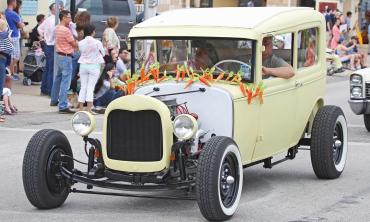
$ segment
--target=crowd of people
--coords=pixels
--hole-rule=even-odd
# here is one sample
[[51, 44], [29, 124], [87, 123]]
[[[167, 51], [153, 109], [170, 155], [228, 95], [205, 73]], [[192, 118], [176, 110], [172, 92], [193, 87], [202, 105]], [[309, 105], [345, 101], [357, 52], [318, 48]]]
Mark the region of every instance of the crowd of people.
[[324, 14], [326, 23], [327, 43], [327, 47], [332, 50], [333, 53], [338, 56], [342, 63], [349, 63], [349, 69], [354, 70], [360, 69], [365, 67], [365, 55], [358, 50], [358, 39], [355, 32], [351, 22], [352, 12], [348, 11], [345, 15], [337, 9], [332, 9], [328, 6]]
[[[75, 22], [72, 22], [71, 13], [63, 8], [63, 5], [58, 5], [54, 3], [49, 6], [50, 14], [46, 16], [41, 14], [36, 17], [37, 24], [28, 35], [28, 40], [32, 50], [39, 50], [45, 57], [45, 66], [43, 70], [40, 91], [40, 96], [50, 96], [50, 106], [58, 106], [59, 113], [75, 113], [72, 108], [85, 109], [93, 114], [103, 111], [102, 107], [106, 106], [113, 100], [125, 94], [118, 85], [124, 85], [130, 74], [127, 70], [130, 60], [126, 45], [122, 46], [120, 40], [115, 31], [118, 26], [118, 17], [111, 17], [107, 18], [107, 26], [100, 41], [94, 38], [96, 33], [95, 27], [90, 21], [90, 14], [86, 11], [78, 12], [75, 18]], [[12, 115], [17, 112], [17, 108], [10, 103], [11, 90], [11, 82], [18, 79], [17, 66], [21, 53], [21, 38], [25, 25], [19, 13], [23, 0], [7, 0], [7, 8], [4, 13], [0, 14], [0, 88], [1, 95], [0, 112], [0, 122], [5, 122], [4, 114]], [[73, 107], [69, 99], [70, 95], [78, 97], [78, 107]], [[59, 24], [55, 25], [56, 8], [59, 7]], [[56, 59], [56, 65], [54, 68], [54, 59]]]

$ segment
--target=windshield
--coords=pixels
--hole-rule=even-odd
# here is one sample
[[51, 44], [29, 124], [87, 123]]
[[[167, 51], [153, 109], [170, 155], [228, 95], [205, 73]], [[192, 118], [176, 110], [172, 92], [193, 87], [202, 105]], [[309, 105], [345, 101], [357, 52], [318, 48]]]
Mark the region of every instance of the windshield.
[[165, 71], [170, 74], [175, 73], [177, 68], [184, 65], [190, 68], [197, 73], [201, 73], [205, 70], [210, 69], [214, 70], [213, 74], [217, 75], [223, 72], [226, 74], [231, 72], [240, 74], [243, 80], [248, 82], [252, 82], [253, 78], [254, 63], [253, 50], [255, 44], [253, 40], [239, 39], [224, 39], [186, 38], [163, 38], [159, 39], [133, 39], [134, 61], [134, 66], [136, 74], [142, 66], [147, 71], [152, 63], [159, 63], [161, 73]]

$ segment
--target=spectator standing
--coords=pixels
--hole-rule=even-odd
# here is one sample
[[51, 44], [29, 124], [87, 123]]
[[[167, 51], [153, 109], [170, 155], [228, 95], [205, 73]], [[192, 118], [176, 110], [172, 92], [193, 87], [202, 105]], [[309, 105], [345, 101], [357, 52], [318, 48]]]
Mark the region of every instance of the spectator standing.
[[40, 41], [41, 39], [41, 37], [39, 33], [38, 32], [38, 28], [45, 20], [45, 15], [41, 14], [38, 14], [36, 18], [37, 24], [32, 30], [30, 34], [29, 33], [30, 41], [30, 46], [32, 46], [35, 41]]
[[84, 30], [87, 25], [90, 24], [91, 19], [91, 15], [86, 11], [81, 11], [83, 12], [78, 12], [75, 18], [76, 26], [77, 36], [77, 40], [79, 41], [83, 39], [84, 39]]
[[13, 52], [11, 56], [12, 60], [10, 66], [10, 70], [11, 74], [17, 77], [17, 71], [16, 67], [18, 62], [20, 58], [20, 29], [23, 29], [25, 25], [21, 20], [19, 15], [13, 10], [17, 8], [17, 0], [7, 0], [7, 8], [5, 11], [5, 16], [8, 24], [12, 32], [11, 37], [13, 41], [14, 47], [14, 48]]
[[346, 14], [345, 20], [345, 24], [347, 24], [347, 28], [349, 31], [352, 30], [351, 24], [352, 12], [350, 11], [349, 10]]
[[105, 49], [105, 54], [108, 55], [109, 55], [109, 50], [114, 49], [118, 51], [120, 48], [120, 41], [115, 31], [118, 27], [119, 23], [118, 22], [118, 18], [113, 16], [112, 17], [108, 17], [107, 22], [107, 28], [104, 30], [102, 38], [102, 42]]
[[332, 30], [331, 48], [332, 50], [336, 50], [339, 40], [340, 36], [340, 31], [339, 27], [341, 23], [340, 19], [336, 19], [335, 23]]
[[55, 19], [56, 7], [55, 3], [54, 3], [49, 6], [50, 14], [46, 20], [42, 23], [41, 23], [37, 29], [39, 33], [41, 38], [44, 42], [45, 44], [44, 51], [46, 58], [46, 62], [44, 71], [42, 77], [41, 91], [41, 95], [51, 95], [52, 85], [53, 87], [54, 69], [54, 65], [55, 35], [54, 30], [55, 32]]
[[116, 70], [115, 77], [119, 76], [128, 70], [126, 65], [129, 61], [130, 60], [129, 56], [129, 52], [125, 48], [121, 48], [118, 52], [118, 59], [116, 63]]
[[[82, 11], [84, 12], [78, 12], [75, 18], [75, 26], [76, 36], [75, 36], [78, 41], [80, 41], [84, 39], [84, 29], [90, 22], [91, 17], [89, 13], [86, 11]], [[79, 72], [80, 67], [78, 61], [81, 55], [80, 56], [80, 52], [77, 48], [73, 54], [72, 67], [73, 71], [72, 72], [72, 79], [70, 89], [75, 93], [77, 93], [78, 89], [78, 77], [77, 73]]]
[[91, 24], [87, 24], [84, 29], [84, 34], [85, 38], [81, 41], [78, 44], [81, 54], [78, 62], [80, 63], [80, 72], [81, 88], [79, 94], [78, 100], [79, 104], [79, 110], [82, 111], [84, 103], [87, 102], [87, 110], [92, 113], [93, 102], [94, 94], [94, 89], [98, 79], [100, 75], [100, 70], [101, 66], [104, 62], [103, 56], [105, 55], [103, 46], [101, 42], [93, 38], [95, 35], [95, 26]]
[[350, 39], [350, 35], [352, 28], [351, 23], [352, 13], [353, 12], [349, 11], [346, 13], [346, 17], [344, 18], [344, 22], [347, 26], [347, 31], [346, 29], [345, 37], [346, 41], [349, 41]]
[[331, 41], [332, 35], [332, 31], [333, 25], [331, 15], [332, 12], [331, 8], [328, 7], [325, 14], [326, 30], [326, 39], [327, 47], [330, 48]]
[[77, 49], [77, 43], [72, 34], [69, 28], [69, 25], [71, 21], [71, 16], [69, 11], [63, 10], [59, 14], [60, 23], [55, 29], [55, 47], [57, 55], [57, 73], [55, 77], [52, 89], [51, 96], [51, 106], [59, 106], [59, 113], [73, 113], [73, 111], [69, 109], [67, 94], [70, 86], [72, 74], [72, 55], [76, 47]]
[[[0, 49], [0, 102], [2, 102], [3, 98], [2, 96], [4, 84], [6, 73], [6, 67], [10, 64], [11, 60], [12, 47], [6, 46], [8, 44], [6, 43], [11, 44], [8, 39], [9, 33], [8, 26], [4, 15], [0, 13], [0, 45], [2, 46]], [[5, 120], [5, 116], [4, 118], [3, 113], [4, 109], [3, 104], [0, 104], [0, 122], [4, 122]]]
[[11, 76], [9, 75], [7, 75], [5, 79], [4, 85], [2, 93], [4, 102], [4, 111], [6, 115], [13, 115], [17, 113], [18, 111], [18, 110], [11, 102], [10, 98], [12, 94], [11, 90], [12, 80]]

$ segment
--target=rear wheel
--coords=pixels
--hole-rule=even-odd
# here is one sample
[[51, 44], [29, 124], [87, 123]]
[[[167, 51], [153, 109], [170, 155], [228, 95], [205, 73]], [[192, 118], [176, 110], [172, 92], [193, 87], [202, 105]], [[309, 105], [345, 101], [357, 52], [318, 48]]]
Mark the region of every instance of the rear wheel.
[[33, 136], [27, 146], [23, 161], [23, 183], [26, 195], [31, 204], [40, 209], [49, 209], [58, 207], [64, 203], [69, 193], [69, 185], [65, 178], [61, 175], [61, 166], [63, 166], [70, 170], [73, 170], [73, 163], [72, 159], [63, 158], [62, 155], [67, 155], [72, 157], [72, 151], [68, 140], [62, 132], [49, 129], [38, 131], [34, 136]]
[[199, 158], [199, 163], [197, 171], [197, 178], [196, 182], [197, 194], [197, 199], [198, 205], [204, 217], [209, 220], [226, 220], [233, 216], [233, 215], [237, 209], [241, 195], [243, 180], [243, 174], [240, 153], [236, 145], [233, 140], [227, 137], [220, 137], [216, 136], [211, 138], [205, 145]]
[[323, 179], [334, 179], [339, 177], [343, 171], [345, 166], [348, 147], [347, 125], [346, 120], [342, 111], [339, 107], [333, 106], [325, 106], [320, 108], [316, 115], [313, 123], [311, 141], [311, 160], [314, 171], [317, 177]]
[[364, 114], [364, 123], [366, 128], [369, 133], [370, 131], [370, 114]]

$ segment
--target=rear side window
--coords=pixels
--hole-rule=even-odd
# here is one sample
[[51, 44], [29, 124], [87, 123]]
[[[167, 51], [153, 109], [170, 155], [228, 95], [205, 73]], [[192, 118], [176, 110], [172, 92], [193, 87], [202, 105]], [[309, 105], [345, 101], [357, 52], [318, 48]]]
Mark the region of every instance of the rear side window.
[[130, 16], [130, 11], [129, 4], [127, 0], [86, 0], [81, 2], [81, 4], [77, 7], [85, 9], [93, 15], [102, 15], [123, 16]]
[[316, 43], [318, 30], [317, 28], [311, 28], [309, 29], [302, 30], [298, 32], [298, 68], [301, 69], [307, 67], [313, 66], [313, 65], [317, 64], [318, 58], [318, 48], [317, 41]]

